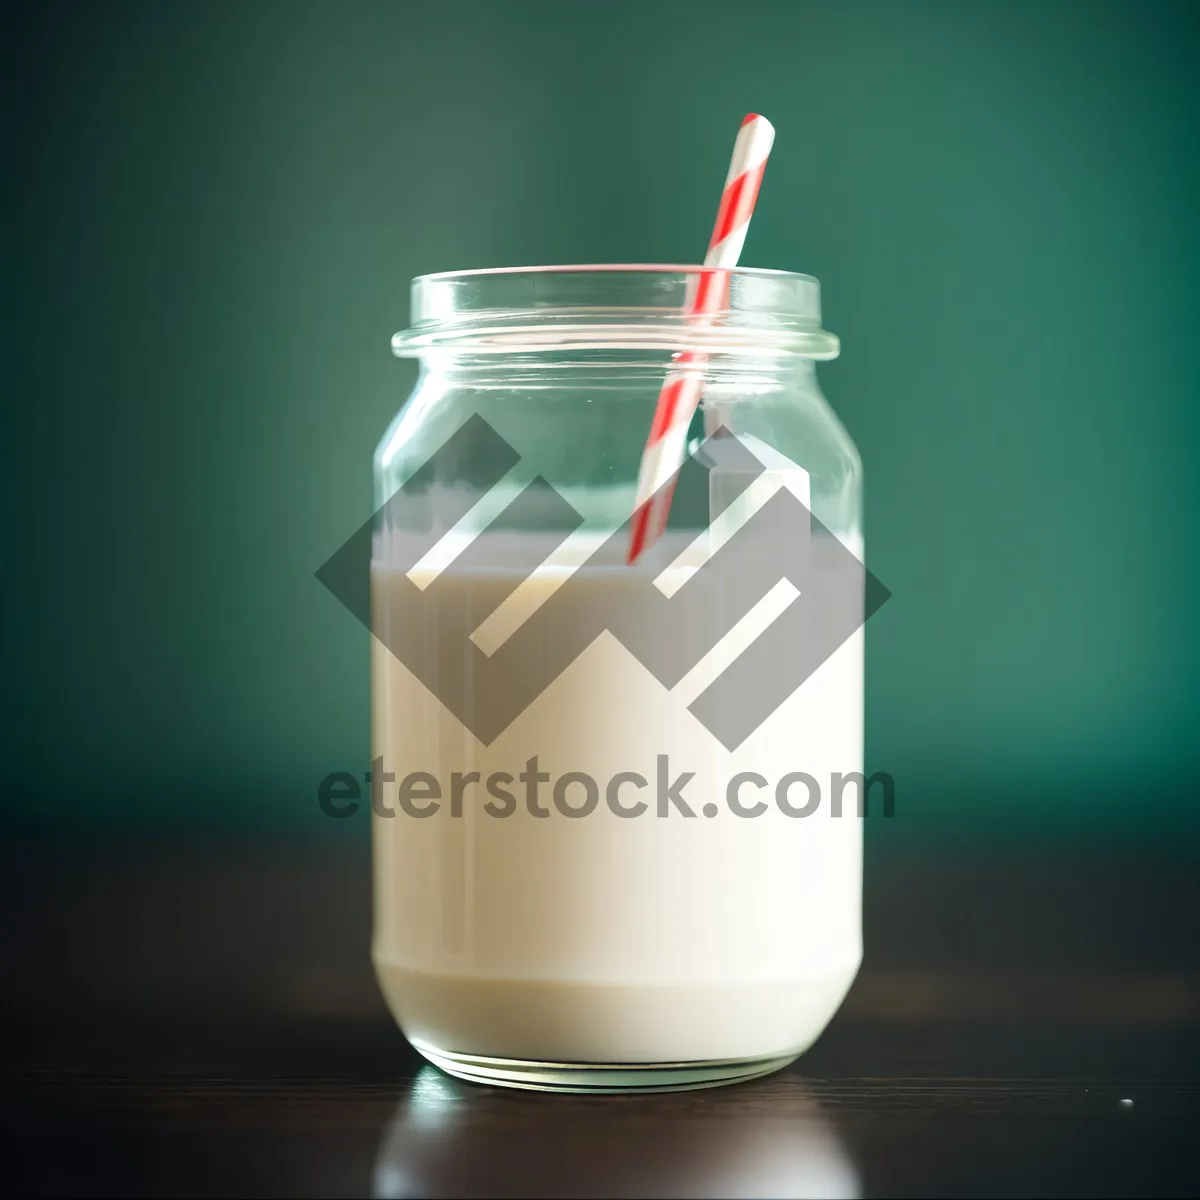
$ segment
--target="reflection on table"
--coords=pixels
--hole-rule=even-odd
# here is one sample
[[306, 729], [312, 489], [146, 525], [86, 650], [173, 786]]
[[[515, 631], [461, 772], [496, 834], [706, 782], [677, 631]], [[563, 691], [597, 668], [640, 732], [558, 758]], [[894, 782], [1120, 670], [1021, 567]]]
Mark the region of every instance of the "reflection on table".
[[[702, 1197], [774, 1196], [851, 1198], [861, 1195], [858, 1174], [830, 1119], [808, 1090], [794, 1080], [784, 1095], [764, 1081], [717, 1089], [658, 1096], [649, 1114], [641, 1097], [568, 1097], [487, 1089], [463, 1083], [425, 1065], [405, 1091], [380, 1146], [372, 1187], [379, 1200], [465, 1194], [557, 1195], [568, 1177], [576, 1194], [596, 1196], [674, 1194]], [[753, 1093], [766, 1087], [771, 1097], [756, 1104]]]

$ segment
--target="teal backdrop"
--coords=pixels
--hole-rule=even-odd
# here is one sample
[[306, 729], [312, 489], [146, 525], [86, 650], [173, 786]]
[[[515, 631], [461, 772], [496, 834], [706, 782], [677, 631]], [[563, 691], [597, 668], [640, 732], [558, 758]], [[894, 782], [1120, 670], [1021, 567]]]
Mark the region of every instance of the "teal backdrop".
[[323, 774], [368, 766], [366, 635], [312, 575], [370, 511], [370, 452], [413, 382], [414, 368], [389, 357], [389, 336], [406, 323], [409, 278], [431, 270], [553, 262], [694, 261], [703, 252], [734, 131], [748, 109], [769, 115], [779, 133], [743, 261], [816, 274], [844, 357], [820, 370], [825, 389], [866, 461], [868, 562], [895, 595], [868, 628], [868, 765], [896, 777], [897, 817], [868, 828], [874, 847], [982, 839], [1195, 838], [1196, 822], [1198, 517], [1196, 6], [1185, 3], [527, 3], [47, 3], [6, 8], [8, 275], [6, 390], [7, 824], [87, 835], [141, 830], [365, 838], [366, 820], [329, 821], [315, 803]]

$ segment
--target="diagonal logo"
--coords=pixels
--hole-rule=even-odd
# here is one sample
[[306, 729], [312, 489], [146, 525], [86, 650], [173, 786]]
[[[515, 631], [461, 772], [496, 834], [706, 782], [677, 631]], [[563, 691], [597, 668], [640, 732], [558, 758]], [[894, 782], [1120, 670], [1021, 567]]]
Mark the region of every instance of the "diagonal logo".
[[[692, 714], [729, 750], [736, 749], [891, 596], [888, 591], [787, 486], [761, 488], [767, 468], [745, 443], [725, 429], [716, 431], [689, 457], [673, 482], [675, 511], [700, 503], [710, 516], [699, 564], [675, 569], [676, 588], [660, 587], [659, 571], [668, 566], [666, 540], [635, 568], [624, 567], [629, 522], [600, 541], [527, 618], [494, 648], [479, 636], [485, 624], [584, 522], [577, 510], [541, 476], [527, 483], [482, 529], [460, 539], [441, 568], [423, 566], [445, 546], [447, 533], [478, 512], [520, 462], [520, 456], [481, 416], [473, 416], [317, 571], [317, 578], [482, 742], [489, 745], [606, 630], [670, 691], [722, 644], [737, 643], [735, 656], [687, 705]], [[781, 592], [791, 596], [757, 637], [733, 636]], [[372, 565], [388, 579], [372, 606]], [[550, 530], [554, 533], [503, 534], [515, 530]], [[472, 486], [453, 486], [468, 475]]]

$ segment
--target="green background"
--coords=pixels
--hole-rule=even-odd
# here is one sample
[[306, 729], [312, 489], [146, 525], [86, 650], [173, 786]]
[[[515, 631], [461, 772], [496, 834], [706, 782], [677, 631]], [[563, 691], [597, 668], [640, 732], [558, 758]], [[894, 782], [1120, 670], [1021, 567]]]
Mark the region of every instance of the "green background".
[[5, 724], [9, 822], [80, 833], [170, 830], [365, 837], [366, 820], [328, 821], [315, 804], [323, 774], [367, 767], [366, 635], [312, 575], [370, 511], [370, 451], [412, 384], [414, 368], [389, 357], [389, 335], [406, 323], [408, 279], [431, 270], [549, 262], [694, 261], [703, 251], [736, 125], [748, 109], [768, 114], [779, 133], [743, 262], [815, 273], [844, 353], [820, 377], [866, 462], [868, 562], [895, 595], [868, 628], [868, 765], [896, 777], [898, 817], [867, 832], [876, 846], [948, 839], [1193, 836], [1196, 768], [1198, 521], [1196, 27], [1192, 4], [1016, 3], [292, 3], [44, 5], [6, 9], [9, 289], [5, 338], [8, 713]]

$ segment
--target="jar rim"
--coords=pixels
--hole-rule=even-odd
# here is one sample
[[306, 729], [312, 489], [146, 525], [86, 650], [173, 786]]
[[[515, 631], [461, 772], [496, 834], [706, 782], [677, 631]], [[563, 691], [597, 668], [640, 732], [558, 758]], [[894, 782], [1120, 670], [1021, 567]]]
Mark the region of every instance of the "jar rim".
[[[717, 269], [700, 264], [642, 263], [593, 263], [589, 264], [557, 264], [478, 268], [428, 273], [414, 277], [413, 286], [423, 281], [435, 281], [474, 277], [541, 273], [552, 274], [620, 272], [643, 273], [699, 273]], [[815, 276], [780, 269], [737, 266], [722, 269], [732, 275], [793, 278], [819, 284]]]
[[[431, 273], [416, 277], [412, 284], [412, 327], [392, 338], [392, 351], [399, 357], [473, 353], [533, 353], [574, 349], [661, 349], [759, 356], [801, 355], [821, 359], [836, 357], [839, 339], [821, 328], [820, 282], [813, 276], [781, 270], [749, 267], [713, 268], [698, 264], [632, 264], [616, 263], [486, 268]], [[700, 317], [687, 311], [697, 276], [717, 270], [727, 277], [723, 308]]]

